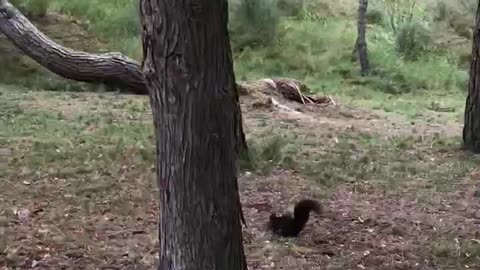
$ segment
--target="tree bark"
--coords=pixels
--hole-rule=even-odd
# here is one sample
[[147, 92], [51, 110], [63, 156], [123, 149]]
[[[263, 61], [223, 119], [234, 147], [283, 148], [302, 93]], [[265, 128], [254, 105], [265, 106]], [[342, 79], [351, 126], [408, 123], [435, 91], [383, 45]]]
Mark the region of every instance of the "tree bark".
[[466, 149], [476, 153], [480, 153], [480, 76], [480, 63], [479, 59], [480, 53], [480, 1], [478, 4], [476, 16], [476, 25], [473, 39], [472, 58], [470, 70], [470, 77], [468, 89], [468, 95], [466, 101], [463, 135], [464, 146]]
[[240, 200], [237, 187], [235, 142], [240, 114], [227, 27], [228, 15], [227, 0], [140, 0], [144, 59], [142, 65], [150, 98], [156, 134], [156, 170], [160, 192], [159, 251], [159, 270], [178, 270], [182, 269], [197, 270], [243, 270], [247, 268], [242, 241]]
[[355, 45], [357, 50], [360, 63], [361, 71], [362, 76], [366, 76], [369, 72], [369, 65], [367, 49], [366, 36], [366, 13], [368, 5], [368, 0], [359, 0], [358, 18], [357, 27], [358, 33], [357, 40]]

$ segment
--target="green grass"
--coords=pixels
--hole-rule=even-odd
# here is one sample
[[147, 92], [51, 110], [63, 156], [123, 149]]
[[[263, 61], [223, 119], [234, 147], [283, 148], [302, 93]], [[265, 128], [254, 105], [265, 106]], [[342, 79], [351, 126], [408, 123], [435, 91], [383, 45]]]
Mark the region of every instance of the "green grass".
[[[432, 256], [465, 264], [478, 262], [478, 244], [462, 241], [459, 248], [452, 239], [473, 239], [475, 230], [462, 230], [470, 220], [456, 205], [455, 193], [476, 188], [469, 174], [478, 168], [480, 160], [459, 150], [461, 142], [460, 133], [453, 137], [414, 134], [398, 135], [386, 126], [404, 121], [431, 129], [430, 124], [447, 124], [448, 120], [457, 123], [462, 120], [468, 74], [457, 65], [456, 48], [432, 46], [413, 61], [408, 61], [395, 51], [395, 34], [381, 21], [368, 27], [368, 47], [373, 73], [367, 78], [360, 77], [358, 63], [352, 61], [352, 50], [355, 39], [355, 0], [328, 1], [324, 0], [309, 0], [300, 16], [280, 19], [274, 42], [267, 47], [239, 48], [234, 52], [237, 79], [253, 79], [272, 76], [287, 76], [305, 81], [314, 92], [335, 96], [340, 102], [388, 112], [392, 119], [385, 120], [385, 130], [359, 131], [325, 125], [303, 126], [297, 122], [274, 119], [255, 119], [247, 113], [249, 128], [248, 139], [251, 155], [240, 158], [240, 170], [251, 172], [262, 181], [266, 179], [276, 185], [278, 174], [272, 180], [268, 175], [275, 170], [292, 170], [295, 176], [304, 177], [319, 185], [326, 199], [345, 188], [380, 206], [389, 204], [392, 198], [411, 199], [420, 210], [425, 204], [443, 213], [449, 203], [454, 209], [451, 214], [460, 217], [461, 231], [450, 230], [460, 226], [439, 221], [438, 239], [418, 237], [421, 250]], [[8, 209], [45, 201], [59, 209], [49, 209], [38, 217], [41, 224], [53, 224], [52, 233], [68, 234], [72, 227], [96, 228], [109, 212], [114, 218], [107, 221], [107, 226], [119, 226], [111, 231], [124, 231], [123, 222], [151, 220], [149, 224], [131, 224], [132, 228], [146, 228], [155, 233], [157, 217], [155, 184], [152, 180], [153, 151], [153, 130], [148, 101], [145, 97], [104, 94], [40, 91], [49, 84], [36, 75], [30, 79], [36, 91], [0, 86], [0, 147], [13, 149], [7, 169], [0, 172], [0, 187], [11, 192], [5, 194], [0, 215], [7, 215]], [[81, 1], [51, 0], [48, 9], [84, 19], [90, 32], [110, 42], [110, 48], [141, 59], [137, 7], [137, 1], [118, 0], [114, 1], [87, 0]], [[79, 235], [75, 243], [87, 247], [80, 254], [93, 258], [98, 253], [101, 258], [111, 258], [126, 251], [111, 250], [109, 255], [101, 255], [104, 249], [111, 246], [136, 247], [138, 243], [151, 244], [142, 238], [136, 243], [108, 244]], [[65, 91], [86, 90], [66, 80], [60, 88]], [[431, 28], [439, 30], [444, 38], [450, 34], [439, 24]], [[417, 216], [413, 215], [404, 220], [411, 229]], [[24, 1], [27, 9], [44, 8], [33, 6], [36, 1]], [[266, 191], [261, 200], [279, 199]], [[469, 253], [469, 258], [455, 258], [457, 253]], [[433, 231], [417, 231], [423, 235], [433, 236]], [[438, 112], [438, 107], [448, 108], [450, 112]], [[337, 234], [351, 233], [355, 236], [355, 228]], [[251, 190], [264, 192], [259, 184]], [[348, 122], [339, 115], [333, 120]], [[400, 226], [403, 219], [391, 221]], [[122, 240], [129, 241], [134, 238], [121, 236]], [[398, 256], [404, 256], [404, 250], [398, 250]], [[364, 247], [373, 251], [374, 244]], [[444, 234], [447, 229], [456, 235]], [[294, 190], [299, 183], [291, 182]], [[282, 190], [288, 196], [298, 196]], [[42, 243], [49, 240], [42, 235]], [[152, 234], [146, 239], [157, 239]], [[398, 115], [408, 116], [406, 121]], [[358, 204], [364, 209], [363, 200]]]
[[[356, 35], [355, 17], [357, 1], [345, 0], [335, 2], [322, 0], [307, 0], [304, 5], [301, 14], [294, 17], [281, 17], [272, 43], [264, 46], [247, 47], [243, 42], [243, 36], [233, 33], [232, 38], [233, 46], [243, 44], [234, 53], [236, 75], [238, 79], [253, 79], [272, 76], [292, 77], [307, 82], [315, 92], [337, 96], [345, 102], [387, 111], [405, 114], [412, 117], [422, 116], [433, 101], [457, 109], [456, 119], [465, 97], [468, 73], [457, 66], [456, 47], [438, 48], [433, 44], [414, 61], [405, 60], [396, 50], [395, 36], [388, 23], [388, 19], [377, 2], [371, 4], [370, 9], [377, 9], [377, 16], [385, 16], [368, 27], [368, 49], [373, 73], [367, 78], [360, 77], [358, 63], [352, 61], [352, 50]], [[48, 9], [77, 17], [84, 20], [89, 31], [111, 41], [110, 49], [120, 51], [138, 60], [141, 59], [141, 45], [137, 1], [125, 0], [110, 1], [88, 0], [81, 1], [51, 0]], [[438, 19], [439, 8], [434, 9], [421, 6], [415, 13], [415, 17], [425, 25], [430, 25], [432, 30], [444, 39], [455, 38], [444, 25], [446, 20], [452, 21], [452, 16]], [[24, 1], [32, 10], [34, 1]], [[232, 0], [232, 7], [239, 1]], [[232, 8], [232, 14], [239, 9]], [[57, 88], [68, 88], [61, 85]], [[461, 54], [465, 54], [463, 46]]]
[[427, 200], [432, 192], [452, 192], [461, 184], [457, 181], [464, 177], [479, 165], [480, 159], [458, 152], [461, 146], [461, 136], [448, 138], [433, 135], [424, 137], [402, 135], [386, 140], [377, 135], [365, 133], [347, 132], [333, 135], [339, 140], [334, 146], [324, 141], [324, 137], [320, 138], [306, 137], [299, 132], [293, 132], [289, 129], [275, 128], [253, 137], [248, 141], [251, 149], [249, 158], [240, 159], [240, 166], [244, 170], [263, 175], [268, 174], [275, 168], [290, 169], [298, 172], [321, 186], [327, 191], [345, 183], [356, 185], [366, 182], [389, 193], [396, 194], [403, 191], [411, 192], [412, 185], [418, 188], [413, 195], [418, 199]]
[[[36, 174], [47, 174], [51, 177], [72, 178], [107, 173], [113, 177], [128, 167], [136, 171], [149, 171], [153, 163], [153, 129], [148, 100], [143, 97], [125, 97], [112, 94], [99, 94], [44, 92], [30, 92], [16, 88], [1, 88], [0, 108], [0, 145], [12, 148], [14, 153], [6, 173], [11, 178], [21, 172], [33, 178]], [[360, 183], [366, 181], [386, 190], [396, 191], [404, 189], [412, 183], [423, 187], [417, 191], [419, 195], [433, 191], [451, 191], [466, 174], [478, 166], [478, 160], [456, 152], [460, 147], [461, 140], [460, 136], [450, 138], [435, 136], [397, 135], [392, 132], [390, 140], [377, 135], [355, 131], [330, 131], [319, 126], [317, 131], [310, 133], [294, 122], [279, 122], [271, 119], [266, 122], [259, 118], [254, 129], [263, 130], [249, 135], [249, 156], [240, 158], [240, 170], [260, 175], [267, 175], [276, 168], [294, 170], [317, 182], [327, 190], [343, 183]], [[337, 138], [337, 142], [332, 145], [332, 138]]]
[[90, 0], [80, 1], [56, 0], [52, 0], [50, 5], [51, 9], [62, 13], [82, 18], [86, 20], [89, 30], [105, 38], [115, 39], [112, 48], [118, 50], [128, 55], [137, 59], [141, 59], [140, 27], [139, 13], [138, 8], [138, 1], [125, 0], [107, 1]]
[[[0, 149], [11, 149], [7, 168], [0, 167], [0, 189], [9, 191], [2, 194], [0, 217], [8, 221], [8, 231], [34, 234], [38, 242], [57, 246], [52, 256], [65, 263], [72, 249], [84, 255], [81, 265], [98, 265], [99, 261], [121, 254], [118, 250], [144, 244], [135, 254], [143, 254], [146, 249], [154, 251], [158, 218], [156, 184], [153, 180], [153, 126], [147, 97], [102, 94], [32, 91], [0, 85]], [[355, 212], [366, 207], [366, 200], [379, 207], [413, 201], [417, 215], [425, 204], [434, 210], [456, 202], [450, 197], [458, 191], [473, 189], [475, 184], [468, 185], [464, 182], [480, 164], [480, 160], [459, 150], [461, 139], [457, 137], [399, 135], [389, 131], [367, 133], [321, 123], [317, 125], [266, 117], [246, 113], [250, 157], [240, 160], [241, 169], [252, 173], [254, 178], [240, 177], [244, 198], [259, 205], [266, 200], [278, 200], [278, 193], [290, 197], [315, 193], [327, 202], [331, 200], [353, 210], [349, 218], [362, 221], [364, 215]], [[397, 220], [391, 221], [390, 211], [383, 219], [376, 208], [366, 217], [380, 223], [404, 224], [413, 231], [432, 238], [422, 240], [417, 245], [427, 256], [446, 260], [441, 265], [447, 265], [456, 259], [450, 253], [456, 246], [451, 244], [450, 236], [443, 233], [471, 221], [464, 217], [454, 225], [440, 221], [431, 225], [443, 230], [416, 231], [412, 224], [417, 221], [418, 216], [405, 211]], [[321, 220], [323, 226], [338, 238], [346, 233], [363, 239], [369, 237], [357, 235], [368, 227], [345, 225], [343, 212], [331, 211], [340, 218]], [[11, 254], [21, 245], [21, 256], [29, 258], [38, 248], [31, 244], [33, 235], [19, 241], [7, 234], [0, 236], [7, 244]], [[460, 261], [465, 264], [478, 265], [478, 247], [477, 243], [461, 242], [459, 248], [473, 256]], [[36, 211], [34, 223], [22, 223], [11, 209]], [[379, 229], [369, 236], [392, 237], [389, 232], [383, 232], [377, 224], [364, 224], [370, 228]], [[27, 224], [49, 229], [49, 234], [40, 234], [28, 227], [22, 230]], [[125, 237], [124, 232], [141, 230], [145, 234], [142, 238]], [[459, 239], [472, 239], [476, 230], [462, 230]], [[154, 259], [142, 262], [142, 269], [150, 269]], [[316, 184], [303, 186], [297, 180], [305, 178]], [[259, 226], [263, 219], [248, 218], [249, 222]], [[349, 196], [358, 196], [356, 204], [349, 206]], [[347, 188], [347, 201], [335, 195], [344, 193]], [[349, 257], [339, 257], [342, 263], [349, 264]], [[79, 226], [91, 234], [78, 233]], [[11, 261], [10, 266], [17, 267], [21, 262]], [[369, 246], [372, 252], [385, 249]], [[404, 252], [393, 250], [392, 254], [400, 256]], [[99, 234], [112, 236], [99, 239]], [[457, 217], [465, 213], [452, 212]], [[418, 238], [407, 234], [406, 239]], [[105, 251], [106, 246], [116, 247]], [[336, 118], [336, 123], [346, 119]], [[255, 251], [262, 247], [254, 246]], [[332, 230], [338, 226], [341, 230]]]
[[[138, 159], [138, 165], [143, 164], [145, 168], [150, 167], [153, 157], [150, 140], [154, 131], [150, 122], [126, 121], [123, 117], [134, 119], [149, 110], [148, 103], [139, 101], [135, 102], [130, 101], [98, 100], [87, 105], [88, 99], [83, 100], [84, 107], [80, 105], [65, 105], [65, 111], [49, 109], [50, 105], [54, 106], [58, 104], [50, 103], [53, 97], [47, 92], [34, 97], [28, 94], [20, 95], [9, 92], [2, 97], [10, 102], [1, 103], [2, 113], [0, 117], [0, 145], [12, 145], [17, 154], [10, 168], [28, 168], [28, 171], [35, 172], [47, 170], [52, 176], [61, 177], [71, 176], [80, 173], [89, 173], [101, 170], [108, 170], [115, 171], [120, 169], [125, 160], [132, 156]], [[63, 100], [73, 99], [82, 104], [82, 98], [76, 99], [74, 94], [65, 93], [60, 95]], [[113, 102], [112, 110], [102, 111], [100, 106], [106, 102]], [[92, 112], [84, 113], [78, 110], [87, 109]], [[114, 110], [122, 110], [122, 115], [116, 114]], [[56, 100], [61, 103], [66, 101]], [[19, 158], [23, 156], [28, 158]]]

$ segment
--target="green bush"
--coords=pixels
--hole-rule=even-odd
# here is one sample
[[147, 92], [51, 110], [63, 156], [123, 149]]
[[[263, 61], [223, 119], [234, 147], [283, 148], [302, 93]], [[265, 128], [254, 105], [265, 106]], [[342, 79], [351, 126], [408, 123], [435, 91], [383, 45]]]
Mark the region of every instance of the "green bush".
[[50, 2], [49, 4], [49, 1], [51, 0], [31, 0], [27, 2], [30, 10], [31, 10], [32, 14], [39, 16], [45, 16], [48, 10]]
[[44, 16], [48, 10], [50, 2], [50, 0], [11, 0], [13, 1], [9, 1], [22, 12], [28, 14], [26, 15]]
[[395, 38], [396, 51], [408, 60], [415, 60], [419, 58], [428, 48], [431, 41], [429, 29], [423, 25], [419, 23], [412, 21], [403, 24], [399, 26], [398, 31]]
[[372, 68], [372, 76], [366, 79], [366, 87], [375, 91], [376, 93], [381, 92], [388, 94], [411, 94], [415, 95], [425, 90], [430, 94], [434, 93], [444, 93], [459, 90], [464, 83], [464, 79], [457, 75], [458, 68], [448, 57], [439, 55], [431, 51], [425, 53], [415, 61], [405, 61], [404, 57], [397, 53], [395, 49], [391, 44], [389, 40], [383, 40], [379, 39], [377, 42], [371, 41], [369, 44], [369, 56]]
[[264, 0], [260, 1], [256, 0], [240, 0], [240, 2], [232, 2], [232, 10], [230, 13], [232, 18], [230, 22], [230, 31], [232, 38], [232, 42], [235, 50], [241, 50], [247, 47], [262, 47], [270, 45], [276, 40], [278, 30], [279, 20], [278, 12], [274, 0]]
[[10, 3], [17, 8], [23, 10], [25, 8], [28, 1], [29, 0], [10, 0]]
[[384, 15], [385, 15], [383, 11], [381, 9], [374, 6], [368, 8], [366, 14], [367, 23], [372, 24], [377, 24], [379, 25], [383, 23]]

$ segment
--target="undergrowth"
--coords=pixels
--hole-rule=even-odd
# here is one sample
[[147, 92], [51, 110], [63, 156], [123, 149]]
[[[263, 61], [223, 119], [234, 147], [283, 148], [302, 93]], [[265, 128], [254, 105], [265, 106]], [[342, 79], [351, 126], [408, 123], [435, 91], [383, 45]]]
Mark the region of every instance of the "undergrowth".
[[[366, 78], [360, 77], [358, 65], [352, 52], [356, 36], [356, 0], [344, 0], [335, 2], [323, 0], [274, 0], [268, 1], [230, 0], [230, 28], [235, 61], [235, 71], [238, 79], [253, 79], [272, 76], [292, 77], [308, 82], [316, 92], [340, 96], [349, 102], [365, 104], [378, 108], [394, 99], [410, 96], [431, 96], [435, 99], [443, 99], [446, 95], [455, 99], [454, 103], [464, 99], [468, 76], [465, 63], [469, 58], [470, 39], [463, 40], [462, 46], [444, 46], [446, 39], [453, 40], [465, 35], [459, 33], [461, 27], [467, 29], [473, 14], [469, 9], [470, 5], [463, 0], [457, 0], [457, 5], [444, 1], [428, 5], [409, 0], [384, 1], [380, 0], [372, 1], [369, 5], [368, 49], [372, 65], [372, 76]], [[111, 49], [120, 51], [136, 59], [141, 60], [140, 31], [137, 2], [128, 0], [109, 1], [89, 0], [80, 1], [50, 0], [47, 7], [38, 1], [17, 0], [18, 4], [27, 9], [56, 11], [82, 19], [89, 31], [111, 41]], [[411, 99], [411, 106], [423, 109], [432, 101], [421, 99]], [[57, 89], [65, 90], [65, 85], [59, 84]], [[41, 89], [42, 81], [35, 84]], [[46, 83], [49, 89], [55, 88]], [[397, 4], [394, 9], [391, 3]]]

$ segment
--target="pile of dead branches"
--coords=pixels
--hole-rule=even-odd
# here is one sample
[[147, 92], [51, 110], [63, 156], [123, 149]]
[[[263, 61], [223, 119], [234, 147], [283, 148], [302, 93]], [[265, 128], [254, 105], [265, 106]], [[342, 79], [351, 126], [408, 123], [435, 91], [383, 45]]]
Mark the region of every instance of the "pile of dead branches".
[[283, 103], [280, 101], [291, 101], [302, 104], [335, 104], [332, 98], [328, 96], [307, 95], [310, 91], [307, 85], [295, 79], [285, 78], [268, 78], [255, 81], [243, 82], [241, 81], [237, 83], [239, 94], [245, 96], [253, 96], [266, 103]]

